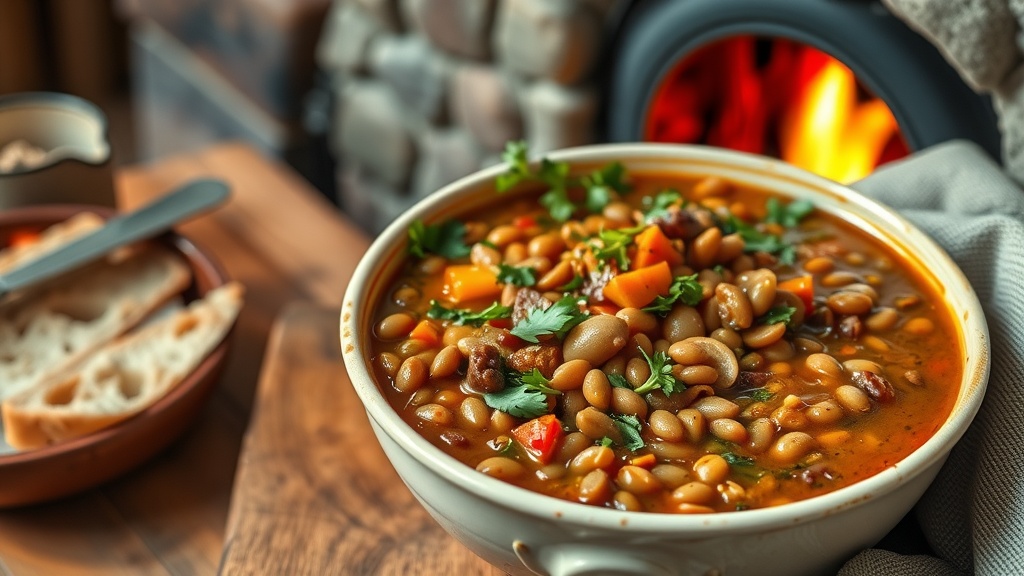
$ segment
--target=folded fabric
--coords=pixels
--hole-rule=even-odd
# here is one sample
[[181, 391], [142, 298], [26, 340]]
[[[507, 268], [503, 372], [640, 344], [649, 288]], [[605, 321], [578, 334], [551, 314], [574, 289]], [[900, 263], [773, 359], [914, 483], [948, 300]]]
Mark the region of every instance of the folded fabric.
[[923, 576], [1024, 574], [1024, 434], [1024, 307], [1024, 191], [974, 143], [953, 140], [884, 167], [852, 187], [898, 211], [934, 238], [959, 265], [973, 285], [985, 311], [991, 337], [992, 359], [989, 387], [977, 417], [913, 512], [934, 555], [922, 555], [916, 550], [873, 549], [864, 551], [843, 565], [840, 576], [919, 575]]

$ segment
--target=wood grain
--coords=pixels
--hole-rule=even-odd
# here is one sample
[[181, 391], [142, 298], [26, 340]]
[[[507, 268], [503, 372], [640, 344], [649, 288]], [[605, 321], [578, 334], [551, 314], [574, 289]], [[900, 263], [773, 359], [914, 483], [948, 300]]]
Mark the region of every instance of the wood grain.
[[501, 574], [445, 533], [421, 507], [395, 473], [374, 438], [365, 413], [348, 380], [339, 351], [337, 310], [298, 302], [286, 308], [271, 333], [257, 397], [236, 478], [221, 574], [397, 574], [440, 574], [479, 575]]

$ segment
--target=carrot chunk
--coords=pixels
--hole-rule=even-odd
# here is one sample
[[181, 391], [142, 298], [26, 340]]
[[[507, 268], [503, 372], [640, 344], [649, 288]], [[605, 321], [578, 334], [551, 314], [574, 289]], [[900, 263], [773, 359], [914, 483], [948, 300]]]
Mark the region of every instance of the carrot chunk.
[[777, 289], [786, 290], [795, 294], [802, 300], [805, 306], [808, 311], [813, 310], [814, 287], [813, 276], [809, 275], [804, 275], [785, 280], [777, 284]]
[[653, 225], [648, 227], [635, 237], [636, 253], [633, 259], [634, 268], [642, 268], [666, 261], [671, 267], [683, 263], [683, 256], [675, 247], [670, 239], [664, 234], [659, 226]]
[[424, 319], [417, 324], [409, 334], [410, 338], [422, 341], [432, 347], [437, 347], [441, 341], [441, 336], [437, 327], [431, 320]]
[[466, 265], [451, 265], [446, 267], [444, 274], [444, 292], [450, 301], [454, 303], [464, 302], [480, 298], [493, 298], [501, 293], [502, 287], [497, 281], [496, 272], [488, 266]]
[[619, 274], [610, 279], [603, 290], [604, 297], [623, 308], [632, 307], [641, 308], [649, 304], [659, 295], [668, 295], [673, 280], [671, 270], [667, 262], [662, 261], [657, 264]]

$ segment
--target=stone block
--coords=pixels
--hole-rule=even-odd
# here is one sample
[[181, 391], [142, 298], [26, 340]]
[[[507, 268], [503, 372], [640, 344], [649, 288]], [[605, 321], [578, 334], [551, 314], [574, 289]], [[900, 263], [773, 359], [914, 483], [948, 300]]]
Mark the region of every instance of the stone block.
[[592, 143], [597, 107], [597, 91], [591, 87], [570, 88], [552, 82], [538, 81], [524, 88], [521, 95], [527, 140], [531, 153], [540, 154], [562, 148]]
[[[362, 7], [367, 13], [371, 15], [383, 26], [390, 31], [395, 32], [400, 32], [403, 28], [398, 5], [398, 0], [347, 0]], [[335, 0], [336, 3], [347, 1], [345, 0]]]
[[369, 234], [374, 235], [379, 233], [413, 203], [414, 199], [377, 178], [358, 165], [345, 165], [339, 169], [337, 178], [341, 209], [346, 213]]
[[449, 63], [434, 49], [426, 39], [418, 35], [392, 35], [379, 38], [371, 49], [368, 67], [372, 74], [386, 82], [407, 108], [414, 111], [432, 123], [442, 123], [446, 116], [446, 105], [450, 73]]
[[547, 79], [562, 84], [570, 85], [583, 81], [593, 67], [602, 46], [603, 18], [592, 4], [573, 0], [505, 0], [499, 7], [495, 24], [494, 47], [499, 61], [510, 69], [527, 76]]
[[382, 23], [370, 13], [356, 4], [345, 2], [335, 2], [325, 22], [322, 39], [317, 47], [316, 58], [320, 68], [329, 73], [346, 73], [350, 74], [364, 72], [367, 64], [370, 46], [374, 39], [388, 32]]
[[412, 135], [403, 123], [403, 105], [387, 85], [379, 80], [351, 80], [339, 89], [336, 97], [339, 107], [336, 116], [337, 124], [333, 133], [332, 148], [345, 164], [355, 160], [382, 181], [397, 188], [404, 188], [407, 183], [416, 158], [416, 149]]
[[479, 146], [465, 130], [456, 129], [431, 130], [424, 133], [420, 139], [420, 157], [414, 172], [411, 187], [413, 196], [418, 199], [429, 195], [446, 185], [477, 170], [480, 164], [483, 154]]
[[502, 151], [507, 141], [521, 138], [523, 133], [523, 119], [510, 80], [495, 67], [479, 65], [462, 65], [453, 72], [450, 103], [451, 107], [451, 115], [455, 122], [468, 130], [480, 144], [490, 151]]
[[491, 33], [496, 5], [496, 0], [411, 0], [406, 3], [408, 17], [413, 21], [412, 27], [428, 37], [433, 44], [453, 55], [474, 60], [488, 60], [491, 54]]

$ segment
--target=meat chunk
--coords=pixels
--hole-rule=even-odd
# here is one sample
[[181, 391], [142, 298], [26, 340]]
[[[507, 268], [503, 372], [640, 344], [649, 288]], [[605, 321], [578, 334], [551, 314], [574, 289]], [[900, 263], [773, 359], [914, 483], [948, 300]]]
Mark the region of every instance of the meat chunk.
[[513, 352], [507, 360], [510, 367], [520, 372], [530, 372], [536, 367], [546, 378], [550, 379], [556, 369], [562, 362], [562, 354], [561, 347], [548, 345], [532, 345]]
[[467, 372], [467, 385], [474, 391], [481, 393], [491, 393], [503, 390], [505, 386], [505, 381], [501, 364], [502, 360], [499, 349], [495, 346], [488, 344], [477, 344], [470, 351]]
[[707, 209], [697, 207], [680, 209], [681, 210], [669, 211], [652, 218], [651, 223], [656, 224], [667, 237], [681, 239], [688, 241], [696, 237], [709, 228], [713, 227], [715, 223], [713, 216]]
[[511, 317], [513, 324], [517, 324], [524, 320], [532, 310], [539, 308], [545, 309], [553, 304], [538, 291], [527, 288], [523, 288], [518, 291], [513, 305], [513, 309]]
[[894, 388], [890, 382], [882, 376], [870, 371], [854, 371], [851, 375], [851, 379], [854, 384], [865, 392], [873, 399], [880, 402], [886, 402], [892, 400], [895, 396], [895, 392]]

